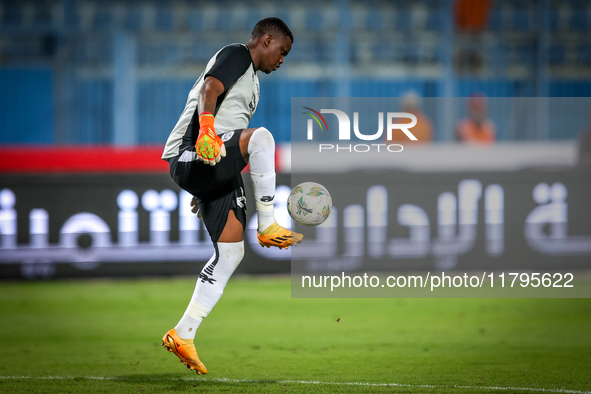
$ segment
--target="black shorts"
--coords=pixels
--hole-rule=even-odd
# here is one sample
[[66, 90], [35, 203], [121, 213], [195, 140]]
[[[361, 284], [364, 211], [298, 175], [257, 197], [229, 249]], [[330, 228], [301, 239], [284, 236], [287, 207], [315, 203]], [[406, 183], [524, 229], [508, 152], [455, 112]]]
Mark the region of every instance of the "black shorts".
[[242, 130], [225, 132], [221, 137], [225, 144], [226, 154], [215, 166], [205, 164], [196, 158], [195, 147], [181, 151], [179, 155], [169, 160], [170, 173], [175, 183], [191, 194], [196, 197], [201, 211], [203, 220], [213, 242], [217, 242], [225, 226], [230, 209], [234, 211], [236, 217], [246, 229], [246, 200], [241, 172], [248, 165], [244, 160], [240, 151], [239, 141]]

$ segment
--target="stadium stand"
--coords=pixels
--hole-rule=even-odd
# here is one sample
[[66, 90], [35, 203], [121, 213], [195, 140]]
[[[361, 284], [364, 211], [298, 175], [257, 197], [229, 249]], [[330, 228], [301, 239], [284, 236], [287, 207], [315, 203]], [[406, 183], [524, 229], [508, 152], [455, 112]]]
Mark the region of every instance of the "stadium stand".
[[[16, 143], [100, 144], [113, 142], [114, 81], [121, 59], [117, 57], [118, 33], [128, 37], [134, 47], [135, 79], [137, 103], [137, 142], [162, 143], [182, 109], [187, 88], [191, 86], [206, 61], [224, 44], [244, 41], [255, 23], [265, 16], [276, 15], [284, 19], [295, 33], [295, 44], [280, 75], [266, 76], [259, 110], [253, 121], [265, 118], [265, 124], [279, 131], [279, 141], [289, 141], [289, 110], [290, 97], [296, 93], [301, 96], [335, 96], [346, 83], [351, 96], [398, 96], [410, 85], [424, 96], [443, 96], [447, 68], [454, 67], [448, 53], [460, 51], [461, 39], [453, 45], [454, 31], [449, 29], [453, 0], [382, 1], [320, 1], [272, 2], [260, 0], [247, 3], [229, 0], [219, 1], [115, 0], [56, 0], [24, 1], [0, 0], [0, 74], [3, 80], [11, 79], [13, 85], [2, 85], [25, 97], [32, 97], [37, 85], [54, 88], [51, 137], [41, 136], [41, 131], [28, 129], [26, 138], [12, 126], [0, 130], [2, 141]], [[455, 70], [451, 82], [455, 96], [466, 96], [478, 91], [490, 96], [519, 97], [546, 94], [569, 96], [585, 96], [589, 94], [578, 82], [588, 83], [591, 77], [591, 3], [577, 0], [495, 0], [486, 29], [477, 42], [471, 44], [482, 57], [482, 66], [472, 71]], [[51, 70], [40, 85], [34, 70]], [[17, 109], [7, 94], [2, 100], [10, 108]], [[343, 66], [342, 58], [350, 60], [341, 74], [334, 71]], [[17, 76], [10, 74], [15, 68], [27, 70]], [[437, 140], [446, 140], [450, 136], [440, 136]], [[573, 138], [566, 132], [561, 138]]]

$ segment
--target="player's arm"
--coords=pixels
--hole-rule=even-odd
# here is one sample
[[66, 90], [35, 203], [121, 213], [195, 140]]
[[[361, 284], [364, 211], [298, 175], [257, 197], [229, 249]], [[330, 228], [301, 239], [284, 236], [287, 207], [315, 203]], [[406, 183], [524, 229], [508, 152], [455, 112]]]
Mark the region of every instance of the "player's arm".
[[225, 88], [222, 82], [218, 79], [208, 74], [205, 79], [203, 84], [199, 92], [198, 101], [198, 110], [200, 115], [204, 112], [214, 113], [218, 97], [224, 92]]
[[249, 50], [244, 45], [236, 44], [224, 47], [217, 55], [214, 65], [206, 72], [204, 82], [199, 93], [198, 104], [200, 131], [196, 146], [197, 157], [206, 164], [215, 165], [221, 158], [225, 156], [225, 148], [222, 141], [215, 132], [214, 125], [214, 114], [218, 98], [241, 77], [252, 63], [252, 59]]
[[200, 129], [198, 138], [196, 144], [196, 156], [206, 164], [215, 165], [226, 155], [225, 148], [219, 136], [216, 134], [214, 126], [214, 113], [218, 97], [225, 91], [224, 84], [218, 79], [212, 76], [206, 76], [203, 84], [199, 92], [198, 103], [198, 108]]

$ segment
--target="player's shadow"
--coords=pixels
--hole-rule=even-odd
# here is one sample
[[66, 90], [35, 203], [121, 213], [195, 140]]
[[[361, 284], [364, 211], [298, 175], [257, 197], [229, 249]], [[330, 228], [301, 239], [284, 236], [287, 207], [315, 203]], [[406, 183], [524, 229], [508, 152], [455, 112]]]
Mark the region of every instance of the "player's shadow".
[[192, 389], [206, 389], [210, 387], [218, 389], [223, 386], [230, 391], [237, 392], [249, 391], [253, 386], [257, 386], [257, 389], [262, 389], [266, 385], [280, 384], [275, 380], [236, 380], [215, 378], [193, 374], [180, 374], [167, 373], [163, 374], [144, 374], [122, 375], [113, 378], [112, 381], [116, 382], [122, 385], [136, 386], [138, 385], [149, 385], [153, 390], [157, 391], [157, 389], [183, 392], [187, 392]]

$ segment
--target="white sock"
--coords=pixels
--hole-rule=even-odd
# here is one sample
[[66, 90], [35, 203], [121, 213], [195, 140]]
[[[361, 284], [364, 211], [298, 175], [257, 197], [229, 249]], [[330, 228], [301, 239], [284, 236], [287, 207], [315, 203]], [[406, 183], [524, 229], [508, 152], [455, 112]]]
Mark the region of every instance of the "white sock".
[[183, 316], [175, 328], [180, 338], [185, 339], [194, 339], [196, 331], [202, 321], [209, 313], [219, 300], [228, 281], [242, 259], [244, 254], [244, 241], [233, 243], [214, 243], [214, 254], [202, 270], [196, 285], [192, 298]]
[[253, 185], [258, 221], [258, 232], [260, 233], [276, 221], [274, 215], [274, 202], [276, 182], [275, 165], [275, 143], [272, 134], [265, 128], [262, 127], [257, 129], [252, 134], [248, 146], [249, 159], [251, 180]]

